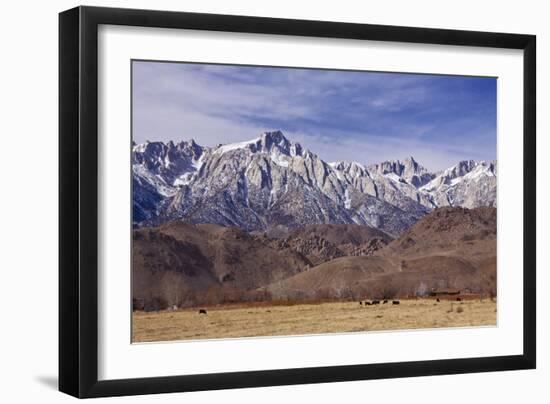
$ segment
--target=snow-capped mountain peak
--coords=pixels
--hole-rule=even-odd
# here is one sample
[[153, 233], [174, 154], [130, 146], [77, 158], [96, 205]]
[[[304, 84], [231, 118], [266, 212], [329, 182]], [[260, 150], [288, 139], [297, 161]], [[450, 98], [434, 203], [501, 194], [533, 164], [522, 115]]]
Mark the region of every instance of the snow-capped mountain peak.
[[223, 145], [219, 145], [213, 152], [217, 154], [223, 154], [229, 152], [242, 150], [254, 153], [269, 153], [273, 152], [289, 156], [302, 156], [303, 150], [299, 143], [293, 143], [288, 140], [281, 131], [274, 131], [272, 132], [264, 132], [257, 138], [251, 140]]
[[211, 148], [198, 145], [194, 140], [178, 142], [149, 142], [132, 145], [133, 154], [134, 220], [136, 225], [161, 223], [166, 220], [183, 219], [198, 223], [215, 223], [240, 227], [249, 230], [264, 230], [273, 226], [283, 226], [287, 228], [316, 223], [346, 223], [367, 224], [397, 235], [430, 210], [439, 206], [494, 206], [496, 202], [496, 162], [462, 162], [440, 173], [431, 173], [411, 157], [402, 160], [388, 161], [367, 166], [357, 162], [325, 162], [317, 155], [286, 138], [281, 131], [263, 132], [255, 139]]
[[181, 177], [196, 171], [200, 168], [200, 163], [207, 149], [199, 146], [192, 139], [190, 142], [182, 141], [176, 144], [172, 140], [166, 143], [160, 142], [153, 142], [147, 141], [141, 144], [134, 144], [132, 148], [132, 165], [134, 176], [149, 183], [157, 184], [156, 189], [161, 183], [162, 189], [162, 195], [171, 195], [175, 193], [173, 188]]
[[482, 161], [476, 162], [473, 160], [464, 160], [451, 167], [444, 170], [437, 175], [428, 183], [421, 187], [422, 190], [428, 191], [432, 191], [442, 186], [446, 185], [448, 186], [457, 184], [460, 181], [467, 179], [473, 179], [483, 175], [492, 176], [496, 176], [496, 162], [490, 162]]
[[368, 169], [371, 171], [375, 171], [383, 175], [390, 175], [390, 177], [395, 179], [394, 175], [407, 182], [417, 188], [422, 186], [431, 180], [434, 176], [433, 174], [429, 173], [427, 169], [422, 166], [411, 156], [402, 161], [398, 160], [387, 161], [369, 166]]
[[465, 160], [443, 171], [436, 176], [429, 182], [419, 189], [423, 192], [432, 195], [435, 201], [438, 206], [461, 206], [469, 208], [480, 206], [496, 206], [497, 169], [497, 165], [496, 161], [489, 162], [481, 161]]

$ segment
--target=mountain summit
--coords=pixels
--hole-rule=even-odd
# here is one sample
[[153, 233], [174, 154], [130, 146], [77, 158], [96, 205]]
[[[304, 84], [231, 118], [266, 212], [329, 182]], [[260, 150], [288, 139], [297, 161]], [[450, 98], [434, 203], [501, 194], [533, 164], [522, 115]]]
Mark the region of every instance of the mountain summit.
[[376, 171], [380, 174], [385, 175], [393, 173], [399, 177], [404, 179], [410, 184], [416, 187], [419, 187], [425, 184], [434, 178], [434, 174], [428, 172], [428, 170], [415, 161], [413, 157], [411, 156], [402, 162], [398, 160], [396, 161], [387, 161], [369, 166], [370, 171]]
[[283, 134], [281, 131], [275, 131], [273, 132], [265, 132], [258, 138], [248, 141], [223, 145], [218, 146], [215, 150], [215, 153], [225, 153], [229, 151], [240, 150], [246, 150], [255, 153], [269, 153], [273, 152], [291, 156], [301, 155], [302, 149], [298, 143], [294, 144], [289, 141]]
[[193, 223], [210, 223], [239, 227], [247, 231], [264, 231], [285, 230], [314, 224], [362, 224], [377, 228], [393, 235], [400, 234], [432, 209], [442, 206], [496, 206], [496, 162], [463, 162], [439, 173], [431, 173], [411, 157], [401, 161], [388, 161], [366, 166], [356, 162], [341, 162], [327, 163], [314, 153], [287, 139], [281, 131], [264, 132], [253, 140], [210, 148], [200, 146], [193, 141], [176, 143], [149, 142], [133, 146], [132, 170], [133, 174], [133, 221], [135, 226], [156, 225], [171, 220], [180, 219]]

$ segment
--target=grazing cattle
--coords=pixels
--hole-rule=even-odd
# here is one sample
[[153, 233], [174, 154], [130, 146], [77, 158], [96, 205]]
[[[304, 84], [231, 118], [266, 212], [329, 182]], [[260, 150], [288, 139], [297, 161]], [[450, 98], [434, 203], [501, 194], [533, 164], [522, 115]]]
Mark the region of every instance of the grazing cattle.
[[457, 301], [459, 302], [463, 300], [459, 297], [457, 297], [456, 300]]
[[205, 314], [205, 315], [207, 314], [207, 310], [205, 309], [199, 309], [199, 314]]
[[363, 304], [363, 302], [361, 301], [359, 301], [359, 305], [362, 306]]
[[383, 301], [383, 304], [387, 304], [388, 302], [387, 298], [386, 300]]
[[379, 300], [373, 300], [372, 303], [373, 305], [377, 305], [381, 303], [380, 302]]
[[438, 298], [435, 300], [438, 302], [440, 302], [440, 299]]
[[364, 304], [369, 306], [373, 303], [369, 302], [365, 302], [366, 303]]
[[392, 303], [394, 305], [399, 305], [400, 303], [401, 302], [397, 300], [393, 300]]

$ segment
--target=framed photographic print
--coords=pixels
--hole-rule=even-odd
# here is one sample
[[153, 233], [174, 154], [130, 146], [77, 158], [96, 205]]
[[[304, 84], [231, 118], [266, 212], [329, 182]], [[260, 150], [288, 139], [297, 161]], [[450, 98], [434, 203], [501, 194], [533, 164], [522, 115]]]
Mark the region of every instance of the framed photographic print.
[[534, 368], [536, 363], [535, 210], [535, 36], [525, 35], [174, 12], [80, 7], [60, 13], [60, 361], [59, 389], [78, 398], [477, 372]]

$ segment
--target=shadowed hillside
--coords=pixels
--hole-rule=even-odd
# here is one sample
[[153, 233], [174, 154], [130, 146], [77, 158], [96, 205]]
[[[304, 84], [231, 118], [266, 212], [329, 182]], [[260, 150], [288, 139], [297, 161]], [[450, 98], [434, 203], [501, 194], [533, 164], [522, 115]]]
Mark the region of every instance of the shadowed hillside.
[[382, 231], [363, 225], [316, 225], [303, 227], [273, 238], [264, 233], [252, 234], [236, 228], [209, 224], [195, 225], [175, 220], [159, 227], [134, 230], [133, 263], [133, 286], [134, 308], [152, 310], [173, 305], [187, 306], [256, 300], [329, 300], [423, 296], [437, 290], [450, 289], [489, 295], [496, 295], [496, 208], [440, 208], [423, 217], [407, 231], [395, 240]]
[[358, 299], [366, 297], [375, 298], [391, 298], [397, 296], [422, 296], [438, 290], [449, 289], [492, 295], [496, 294], [496, 208], [484, 208], [470, 210], [462, 208], [444, 208], [438, 209], [421, 219], [400, 237], [383, 248], [376, 251], [372, 257], [347, 257], [331, 260], [276, 284], [270, 285], [268, 289], [277, 298], [349, 298]]

